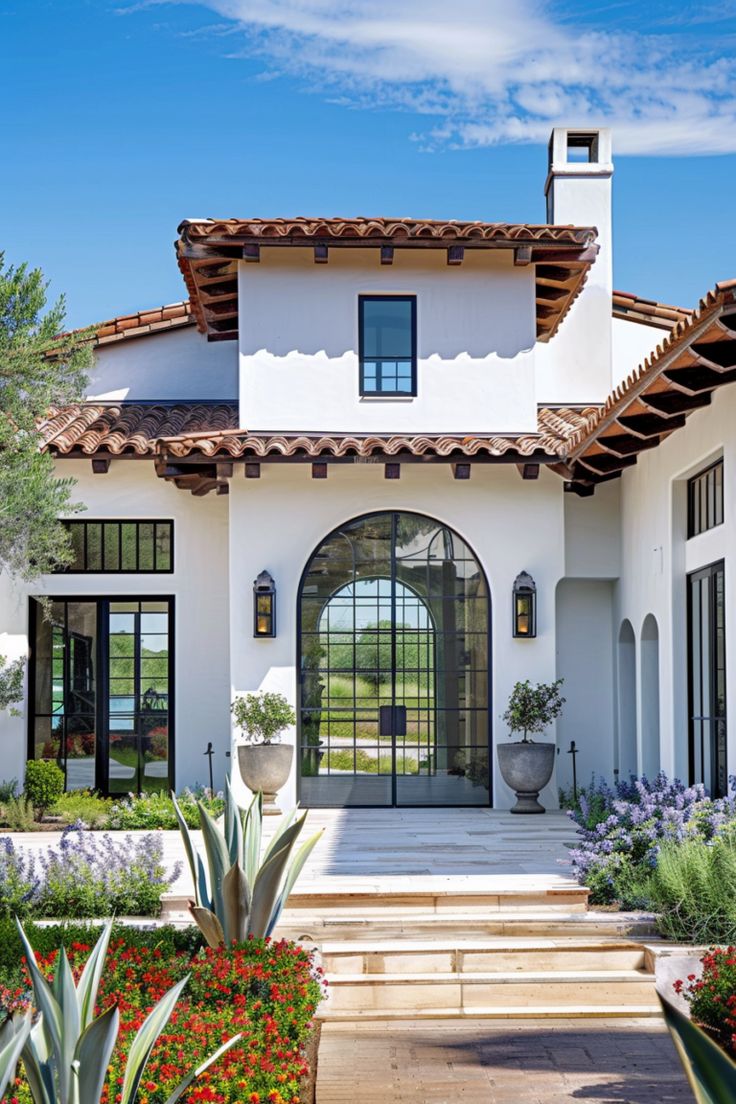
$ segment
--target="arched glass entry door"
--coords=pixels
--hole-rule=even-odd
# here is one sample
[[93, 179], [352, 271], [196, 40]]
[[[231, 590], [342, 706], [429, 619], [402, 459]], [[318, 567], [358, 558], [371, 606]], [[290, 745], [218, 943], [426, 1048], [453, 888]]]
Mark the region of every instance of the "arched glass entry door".
[[470, 549], [454, 531], [427, 517], [409, 513], [387, 512], [368, 515], [345, 524], [327, 537], [310, 559], [302, 580], [299, 601], [301, 803], [307, 806], [389, 805], [489, 805], [489, 597], [484, 573]]

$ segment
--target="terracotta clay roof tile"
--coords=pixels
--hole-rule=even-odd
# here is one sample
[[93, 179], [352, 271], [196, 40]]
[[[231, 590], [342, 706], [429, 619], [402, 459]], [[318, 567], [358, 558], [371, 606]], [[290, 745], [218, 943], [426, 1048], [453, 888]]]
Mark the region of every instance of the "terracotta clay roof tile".
[[686, 320], [692, 316], [692, 309], [665, 304], [655, 300], [646, 299], [630, 293], [614, 291], [612, 298], [613, 316], [665, 329], [671, 329], [679, 321]]
[[206, 430], [210, 432], [231, 429], [238, 425], [238, 407], [236, 403], [108, 404], [94, 403], [81, 403], [64, 407], [53, 412], [40, 428], [44, 448], [58, 456], [81, 455], [86, 456], [99, 455], [149, 457], [154, 454], [156, 440], [163, 436]]
[[485, 455], [499, 457], [512, 453], [527, 457], [538, 454], [554, 459], [564, 455], [567, 437], [579, 427], [587, 424], [594, 411], [590, 408], [579, 411], [566, 408], [541, 408], [538, 415], [537, 433], [450, 435], [419, 434], [415, 435], [276, 434], [251, 432], [242, 429], [209, 434], [184, 434], [159, 440], [159, 451], [172, 459], [200, 456], [204, 459], [224, 458], [231, 459], [261, 459], [273, 456], [316, 458], [324, 456], [343, 457], [399, 456], [404, 453], [415, 456], [434, 455], [440, 457]]

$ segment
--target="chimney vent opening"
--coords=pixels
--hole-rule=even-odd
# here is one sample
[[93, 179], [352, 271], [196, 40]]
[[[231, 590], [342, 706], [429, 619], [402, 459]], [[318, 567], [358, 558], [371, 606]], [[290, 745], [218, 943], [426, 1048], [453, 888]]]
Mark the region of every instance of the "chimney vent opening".
[[586, 163], [593, 164], [599, 162], [599, 132], [567, 132], [567, 140], [566, 159], [568, 163]]

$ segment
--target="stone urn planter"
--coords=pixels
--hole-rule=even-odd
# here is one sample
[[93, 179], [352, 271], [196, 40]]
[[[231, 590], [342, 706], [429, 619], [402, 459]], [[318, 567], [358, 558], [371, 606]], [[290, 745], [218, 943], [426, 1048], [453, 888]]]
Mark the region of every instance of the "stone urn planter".
[[263, 795], [263, 815], [279, 815], [281, 811], [276, 804], [276, 795], [288, 780], [293, 757], [293, 746], [273, 743], [237, 746], [238, 760], [241, 776], [246, 786], [254, 793], [261, 791]]
[[539, 793], [550, 781], [553, 771], [556, 745], [551, 743], [538, 743], [527, 741], [498, 746], [497, 751], [500, 770], [506, 784], [515, 791], [517, 800], [510, 812], [515, 813], [540, 814], [546, 811], [538, 799]]
[[297, 721], [294, 710], [284, 696], [279, 692], [260, 691], [236, 697], [231, 706], [231, 712], [237, 725], [242, 729], [248, 745], [239, 745], [237, 749], [240, 772], [245, 785], [254, 793], [261, 792], [263, 796], [263, 813], [267, 815], [281, 814], [276, 804], [276, 795], [288, 780], [294, 754], [293, 746], [279, 743], [282, 731]]
[[538, 799], [539, 793], [549, 782], [553, 773], [556, 750], [556, 743], [536, 742], [530, 738], [532, 734], [542, 734], [561, 715], [565, 701], [560, 692], [563, 680], [559, 679], [554, 682], [533, 684], [528, 680], [515, 683], [504, 718], [507, 723], [511, 734], [522, 733], [522, 741], [497, 746], [499, 766], [504, 780], [516, 793], [517, 803], [510, 811], [514, 813], [539, 814], [546, 811]]

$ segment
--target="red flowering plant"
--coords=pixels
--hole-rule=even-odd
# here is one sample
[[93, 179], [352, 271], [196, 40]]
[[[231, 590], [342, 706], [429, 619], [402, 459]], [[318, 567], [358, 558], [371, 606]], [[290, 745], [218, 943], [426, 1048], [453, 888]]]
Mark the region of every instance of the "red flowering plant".
[[[189, 973], [189, 982], [147, 1062], [137, 1104], [164, 1104], [186, 1072], [234, 1034], [242, 1033], [241, 1040], [214, 1063], [183, 1096], [183, 1104], [299, 1104], [301, 1081], [309, 1072], [305, 1051], [316, 1009], [323, 995], [324, 981], [308, 950], [286, 941], [254, 940], [232, 948], [203, 949], [194, 954], [117, 939], [112, 940], [98, 997], [99, 1010], [116, 1004], [120, 1015], [120, 1031], [101, 1104], [117, 1104], [130, 1043], [152, 1007], [173, 984]], [[77, 942], [67, 951], [75, 974], [81, 971], [91, 947]], [[20, 1077], [8, 1098], [16, 1104], [32, 1104], [29, 1088]], [[52, 976], [57, 953], [36, 957], [47, 976]], [[17, 1006], [23, 995], [13, 990], [6, 996]]]
[[690, 1007], [692, 1020], [708, 1029], [729, 1052], [736, 1056], [736, 946], [711, 948], [701, 959], [702, 969], [701, 977], [691, 973], [686, 980], [677, 980], [674, 984], [675, 992], [684, 996]]

